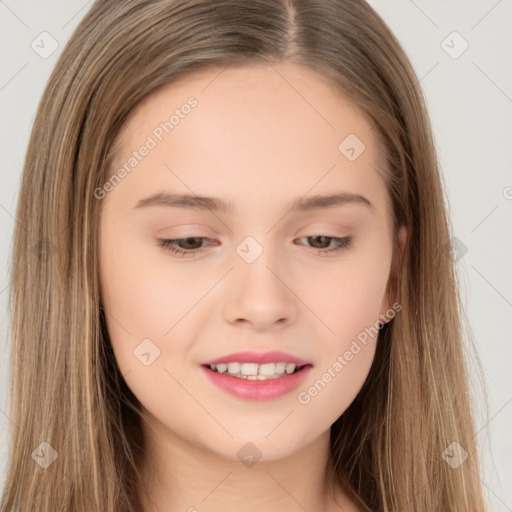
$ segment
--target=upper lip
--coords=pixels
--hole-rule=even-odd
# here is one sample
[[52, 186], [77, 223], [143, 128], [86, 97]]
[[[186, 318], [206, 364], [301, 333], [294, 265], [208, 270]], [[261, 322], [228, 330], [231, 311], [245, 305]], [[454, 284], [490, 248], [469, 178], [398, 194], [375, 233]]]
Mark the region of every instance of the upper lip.
[[262, 364], [274, 362], [283, 362], [296, 364], [298, 366], [304, 366], [312, 363], [287, 353], [279, 351], [260, 352], [248, 351], [244, 352], [239, 352], [231, 354], [215, 359], [205, 361], [200, 365], [208, 365], [234, 362], [247, 363], [256, 363], [260, 365]]

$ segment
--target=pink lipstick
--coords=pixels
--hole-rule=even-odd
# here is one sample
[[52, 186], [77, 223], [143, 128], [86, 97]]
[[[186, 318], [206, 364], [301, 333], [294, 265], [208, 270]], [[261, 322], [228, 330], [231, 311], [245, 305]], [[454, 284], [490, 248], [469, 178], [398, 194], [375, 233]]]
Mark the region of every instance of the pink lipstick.
[[307, 376], [313, 365], [305, 360], [283, 352], [272, 351], [263, 353], [253, 352], [240, 352], [203, 362], [200, 367], [210, 381], [224, 391], [239, 398], [258, 401], [275, 399], [285, 395], [300, 385]]

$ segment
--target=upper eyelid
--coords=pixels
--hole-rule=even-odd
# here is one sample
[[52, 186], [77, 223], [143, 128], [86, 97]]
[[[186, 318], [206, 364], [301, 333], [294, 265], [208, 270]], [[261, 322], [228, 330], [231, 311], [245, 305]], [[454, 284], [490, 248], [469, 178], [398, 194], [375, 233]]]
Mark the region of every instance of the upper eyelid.
[[[318, 236], [323, 236], [335, 238], [343, 238], [350, 235], [341, 233], [333, 234], [332, 229], [342, 229], [345, 231], [349, 232], [353, 231], [354, 226], [336, 224], [337, 228], [327, 227], [318, 227], [314, 226], [306, 230], [303, 228], [298, 232], [302, 232], [306, 233], [300, 236], [294, 235], [294, 238]], [[161, 235], [160, 238], [165, 239], [179, 240], [189, 238], [205, 238], [210, 239], [219, 238], [223, 236], [214, 229], [209, 229], [210, 233], [212, 230], [214, 234], [210, 236], [206, 234], [201, 234], [193, 231], [199, 228], [192, 226], [189, 228], [190, 234], [188, 234], [187, 230], [184, 230], [184, 234], [178, 233], [174, 235]]]

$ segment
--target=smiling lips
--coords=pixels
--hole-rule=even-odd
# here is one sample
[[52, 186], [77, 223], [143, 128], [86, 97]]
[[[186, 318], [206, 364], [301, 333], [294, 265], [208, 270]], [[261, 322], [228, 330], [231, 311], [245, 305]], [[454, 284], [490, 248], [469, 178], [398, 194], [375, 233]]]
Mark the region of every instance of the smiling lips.
[[202, 363], [201, 367], [211, 381], [225, 391], [240, 398], [256, 400], [268, 400], [282, 396], [298, 386], [304, 379], [312, 367], [311, 363], [286, 353], [275, 351], [266, 353], [246, 352], [233, 354], [214, 360]]
[[228, 363], [221, 363], [208, 365], [211, 370], [221, 374], [232, 375], [230, 376], [251, 380], [264, 380], [278, 378], [286, 374], [289, 375], [302, 368], [293, 363], [280, 362], [276, 363], [272, 362], [259, 365], [256, 363], [247, 363], [232, 362]]

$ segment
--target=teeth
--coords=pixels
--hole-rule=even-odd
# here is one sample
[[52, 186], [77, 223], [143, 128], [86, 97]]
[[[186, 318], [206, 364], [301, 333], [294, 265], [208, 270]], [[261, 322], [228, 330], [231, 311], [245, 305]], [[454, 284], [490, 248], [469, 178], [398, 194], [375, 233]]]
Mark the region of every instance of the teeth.
[[258, 374], [262, 376], [273, 376], [276, 372], [275, 366], [276, 367], [275, 363], [266, 363], [268, 364], [263, 364], [260, 366]]
[[240, 370], [243, 375], [250, 376], [254, 376], [258, 375], [258, 364], [254, 363], [243, 363], [241, 366]]
[[275, 366], [276, 373], [280, 374], [284, 374], [285, 373], [286, 363], [282, 362], [278, 362], [280, 363], [276, 363]]
[[216, 365], [216, 370], [217, 372], [222, 374], [223, 373], [227, 370], [228, 366], [227, 364], [221, 363]]
[[232, 374], [234, 374], [239, 373], [241, 368], [241, 364], [236, 362], [234, 362], [228, 364], [228, 372]]
[[227, 364], [223, 363], [209, 365], [211, 369], [216, 372], [250, 380], [264, 380], [278, 378], [285, 374], [291, 374], [295, 372], [297, 365], [293, 363], [278, 362], [266, 363], [259, 365], [255, 363], [247, 363], [231, 362]]

